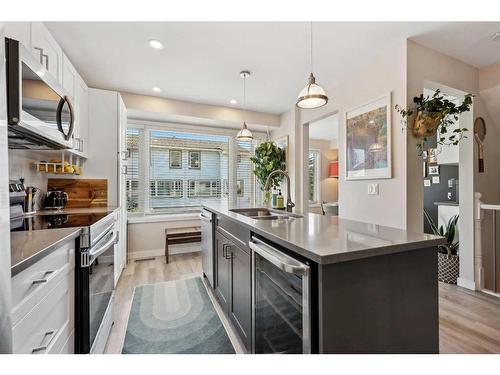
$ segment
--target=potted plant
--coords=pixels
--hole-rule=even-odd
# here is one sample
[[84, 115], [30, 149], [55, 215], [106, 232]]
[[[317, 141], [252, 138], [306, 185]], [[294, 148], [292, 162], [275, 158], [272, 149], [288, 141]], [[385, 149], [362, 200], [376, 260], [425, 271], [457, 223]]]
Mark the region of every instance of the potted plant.
[[459, 215], [455, 215], [450, 218], [445, 229], [442, 225], [438, 228], [432, 218], [426, 210], [424, 210], [424, 215], [431, 228], [434, 235], [445, 237], [447, 242], [445, 244], [438, 246], [438, 280], [450, 284], [456, 284], [459, 273], [459, 257], [458, 253], [459, 245], [459, 241], [454, 242], [454, 238], [457, 231], [457, 226]]
[[420, 140], [417, 147], [422, 151], [423, 144], [428, 138], [439, 134], [436, 142], [440, 145], [452, 145], [456, 146], [465, 136], [466, 128], [457, 128], [449, 132], [449, 127], [457, 121], [460, 114], [469, 111], [471, 108], [473, 94], [466, 94], [460, 106], [448, 99], [438, 89], [431, 97], [422, 95], [413, 98], [414, 106], [406, 109], [398, 105], [395, 106], [396, 111], [402, 115], [405, 126], [407, 128], [409, 120], [411, 124], [410, 127], [413, 135]]
[[[250, 158], [254, 165], [254, 171], [253, 171], [259, 182], [261, 190], [263, 190], [268, 176], [273, 171], [279, 169], [286, 170], [286, 165], [285, 150], [276, 145], [273, 141], [267, 140], [256, 147], [254, 156]], [[278, 187], [283, 179], [283, 175], [273, 176], [271, 183], [271, 188]], [[270, 193], [268, 190], [264, 195], [264, 202], [267, 203], [270, 199]]]

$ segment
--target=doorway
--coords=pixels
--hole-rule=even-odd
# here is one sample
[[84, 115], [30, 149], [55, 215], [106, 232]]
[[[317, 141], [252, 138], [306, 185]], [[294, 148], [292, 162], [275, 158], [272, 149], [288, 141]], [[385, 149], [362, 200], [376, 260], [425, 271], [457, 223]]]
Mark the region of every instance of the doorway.
[[304, 170], [305, 184], [307, 188], [304, 200], [309, 212], [319, 214], [334, 216], [338, 216], [339, 184], [339, 163], [338, 159], [339, 141], [339, 114], [334, 112], [308, 123], [305, 130], [308, 130], [308, 140], [307, 156], [305, 159], [306, 163]]

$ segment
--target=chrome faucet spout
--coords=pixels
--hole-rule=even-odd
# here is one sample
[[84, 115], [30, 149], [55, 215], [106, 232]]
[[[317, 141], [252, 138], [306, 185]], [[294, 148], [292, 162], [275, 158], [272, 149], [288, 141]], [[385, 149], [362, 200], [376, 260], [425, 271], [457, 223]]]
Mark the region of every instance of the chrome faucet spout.
[[292, 202], [291, 197], [290, 178], [288, 172], [280, 169], [272, 171], [268, 176], [264, 187], [265, 192], [270, 190], [270, 187], [272, 178], [276, 175], [281, 174], [286, 178], [287, 184], [287, 201], [286, 208], [287, 212], [292, 212], [293, 207], [295, 207], [295, 203]]

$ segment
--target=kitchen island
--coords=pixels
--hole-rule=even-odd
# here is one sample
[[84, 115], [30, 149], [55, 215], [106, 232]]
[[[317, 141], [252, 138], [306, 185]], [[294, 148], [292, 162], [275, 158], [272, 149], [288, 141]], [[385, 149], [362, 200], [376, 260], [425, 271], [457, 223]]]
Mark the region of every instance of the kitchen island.
[[[202, 238], [209, 238], [212, 245], [213, 268], [204, 274], [214, 274], [211, 284], [219, 302], [248, 351], [256, 353], [280, 352], [325, 353], [439, 353], [438, 320], [437, 246], [445, 241], [440, 237], [333, 217], [314, 214], [302, 215], [258, 209], [229, 209], [227, 205], [211, 204], [204, 207], [211, 215], [211, 227], [203, 226]], [[205, 253], [210, 246], [205, 243], [201, 245]]]

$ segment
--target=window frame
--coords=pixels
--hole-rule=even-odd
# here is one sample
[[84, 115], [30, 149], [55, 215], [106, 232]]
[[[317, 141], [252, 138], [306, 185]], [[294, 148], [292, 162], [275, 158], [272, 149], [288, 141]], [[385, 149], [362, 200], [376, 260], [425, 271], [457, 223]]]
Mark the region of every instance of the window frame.
[[[201, 170], [202, 162], [202, 152], [199, 150], [189, 150], [188, 153], [188, 169], [192, 169]], [[191, 163], [192, 161], [191, 156], [197, 154], [198, 156], [198, 166], [192, 166]]]
[[[150, 189], [149, 198], [168, 199], [180, 199], [184, 197], [184, 189], [183, 191], [184, 185], [182, 179], [173, 179], [158, 178], [154, 179], [150, 179]], [[165, 191], [170, 190], [171, 193], [163, 195], [158, 192], [162, 190], [159, 187], [159, 183], [171, 183], [173, 186], [170, 187], [170, 189], [164, 189]], [[181, 195], [173, 195], [172, 196], [172, 192], [177, 192], [179, 191]], [[151, 186], [151, 183], [154, 183], [154, 195], [152, 192], [153, 190]], [[177, 190], [175, 186], [177, 183], [181, 186]]]
[[[182, 158], [183, 154], [182, 149], [169, 149], [169, 169], [182, 169], [183, 162]], [[178, 152], [180, 155], [179, 159], [180, 163], [180, 165], [178, 166], [172, 166], [172, 155], [174, 152]], [[149, 150], [150, 152], [150, 149]]]

